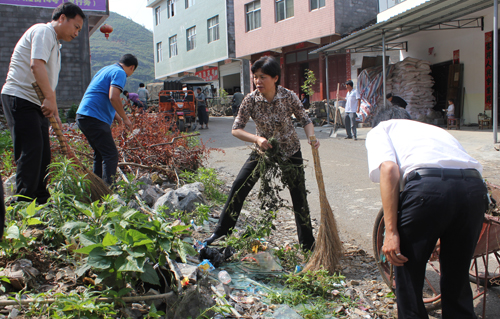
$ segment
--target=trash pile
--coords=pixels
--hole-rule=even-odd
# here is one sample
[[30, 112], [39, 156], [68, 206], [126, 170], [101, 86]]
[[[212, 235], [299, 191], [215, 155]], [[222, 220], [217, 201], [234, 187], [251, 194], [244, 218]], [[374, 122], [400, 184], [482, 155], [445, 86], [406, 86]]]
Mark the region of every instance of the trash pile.
[[402, 61], [395, 64], [391, 77], [387, 79], [386, 87], [386, 91], [402, 98], [408, 103], [406, 109], [414, 119], [424, 122], [443, 116], [432, 109], [436, 101], [433, 92], [434, 79], [431, 75], [430, 61], [420, 60], [415, 58], [407, 57]]

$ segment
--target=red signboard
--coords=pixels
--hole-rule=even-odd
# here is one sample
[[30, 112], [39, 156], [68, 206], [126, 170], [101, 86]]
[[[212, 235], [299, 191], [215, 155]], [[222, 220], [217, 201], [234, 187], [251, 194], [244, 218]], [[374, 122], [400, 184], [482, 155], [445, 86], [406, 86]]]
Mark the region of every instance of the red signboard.
[[485, 33], [485, 110], [492, 110], [493, 100], [493, 32], [491, 31]]
[[459, 58], [460, 57], [459, 50], [455, 50], [454, 52], [453, 50], [453, 64], [458, 64], [460, 63]]
[[205, 80], [206, 81], [213, 81], [218, 80], [218, 67], [213, 67], [208, 69], [196, 72], [195, 75]]

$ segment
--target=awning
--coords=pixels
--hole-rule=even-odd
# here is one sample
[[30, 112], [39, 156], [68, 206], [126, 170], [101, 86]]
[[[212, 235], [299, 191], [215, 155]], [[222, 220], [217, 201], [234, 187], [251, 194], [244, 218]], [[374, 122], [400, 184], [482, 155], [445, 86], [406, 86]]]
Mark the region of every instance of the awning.
[[382, 33], [385, 33], [385, 37], [386, 49], [390, 49], [401, 50], [406, 48], [404, 43], [393, 43], [398, 39], [420, 31], [457, 28], [477, 28], [483, 26], [482, 18], [465, 19], [459, 20], [457, 19], [493, 6], [493, 0], [430, 0], [415, 7], [394, 16], [385, 21], [377, 23], [371, 26], [345, 37], [340, 40], [322, 47], [311, 52], [312, 54], [321, 52], [329, 54], [342, 53], [348, 52], [353, 53], [359, 52], [382, 51]]

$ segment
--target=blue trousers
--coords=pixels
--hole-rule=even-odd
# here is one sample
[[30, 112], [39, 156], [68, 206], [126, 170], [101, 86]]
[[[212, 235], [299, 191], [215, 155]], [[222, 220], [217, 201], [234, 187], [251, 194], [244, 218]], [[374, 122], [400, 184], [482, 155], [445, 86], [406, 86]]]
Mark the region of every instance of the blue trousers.
[[395, 267], [396, 291], [399, 319], [428, 318], [422, 297], [426, 264], [434, 249], [438, 238], [441, 242], [440, 262], [441, 270], [441, 278], [440, 282], [443, 319], [471, 319], [476, 318], [473, 307], [472, 292], [470, 286], [468, 270], [480, 233], [485, 212], [488, 204], [486, 187], [480, 178], [448, 178], [421, 176], [417, 174], [415, 179], [408, 181], [400, 197], [400, 209], [398, 215], [398, 229], [400, 237], [400, 245], [401, 253], [409, 259], [403, 266]]
[[94, 151], [93, 162], [93, 172], [100, 177], [110, 186], [113, 182], [116, 174], [118, 163], [118, 152], [112, 136], [111, 129], [109, 124], [92, 117], [77, 114], [76, 121], [79, 127], [86, 137], [90, 145]]

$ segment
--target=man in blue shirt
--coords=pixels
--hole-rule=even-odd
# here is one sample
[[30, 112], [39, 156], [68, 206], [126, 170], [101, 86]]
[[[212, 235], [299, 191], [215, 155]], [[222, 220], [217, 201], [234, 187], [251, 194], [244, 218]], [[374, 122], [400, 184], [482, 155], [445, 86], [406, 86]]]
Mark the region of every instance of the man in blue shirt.
[[111, 185], [117, 169], [118, 161], [118, 152], [111, 133], [111, 125], [114, 120], [121, 122], [122, 120], [128, 130], [132, 130], [132, 124], [124, 111], [120, 96], [126, 83], [126, 78], [134, 73], [138, 65], [138, 61], [136, 57], [131, 54], [125, 54], [118, 63], [102, 68], [93, 78], [86, 91], [77, 111], [76, 121], [79, 127], [86, 137], [94, 151], [94, 165], [93, 172], [104, 180], [107, 184]]

